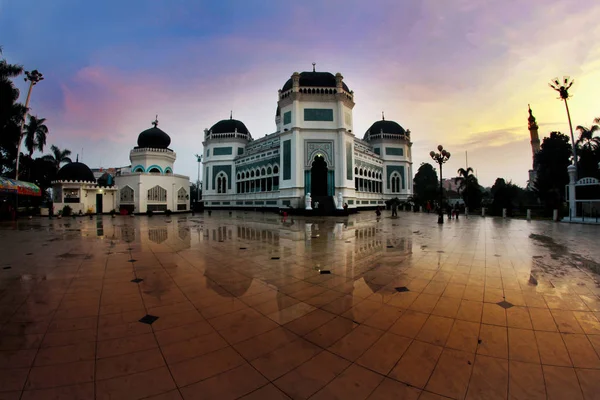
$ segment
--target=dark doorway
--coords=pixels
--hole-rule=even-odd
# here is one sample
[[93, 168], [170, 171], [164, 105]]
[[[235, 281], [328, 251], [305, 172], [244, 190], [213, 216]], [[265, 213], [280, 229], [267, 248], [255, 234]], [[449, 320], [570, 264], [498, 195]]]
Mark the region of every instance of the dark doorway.
[[96, 193], [96, 212], [99, 214], [101, 214], [103, 210], [103, 195], [102, 193], [98, 193], [97, 195]]
[[327, 164], [325, 161], [323, 156], [317, 155], [314, 160], [312, 164], [311, 173], [311, 196], [327, 196]]

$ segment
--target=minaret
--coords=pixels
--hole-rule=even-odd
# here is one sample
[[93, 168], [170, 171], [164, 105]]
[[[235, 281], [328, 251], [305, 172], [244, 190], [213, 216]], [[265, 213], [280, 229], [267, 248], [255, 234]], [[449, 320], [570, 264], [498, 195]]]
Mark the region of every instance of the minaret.
[[532, 152], [533, 158], [540, 150], [540, 142], [538, 132], [538, 126], [535, 118], [532, 113], [530, 106], [528, 105], [529, 118], [528, 119], [528, 129], [530, 133]]
[[540, 142], [538, 132], [538, 126], [534, 117], [531, 109], [529, 104], [528, 109], [529, 114], [528, 121], [528, 128], [530, 135], [531, 140], [530, 142], [532, 150], [533, 168], [529, 172], [529, 177], [528, 188], [532, 190], [535, 186], [535, 182], [537, 178], [537, 164], [535, 159], [535, 155], [540, 151]]

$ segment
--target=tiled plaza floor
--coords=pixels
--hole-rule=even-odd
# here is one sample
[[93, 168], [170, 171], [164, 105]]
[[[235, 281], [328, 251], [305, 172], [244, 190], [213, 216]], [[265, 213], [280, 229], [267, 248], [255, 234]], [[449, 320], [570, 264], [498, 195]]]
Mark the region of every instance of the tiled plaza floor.
[[[286, 399], [538, 399], [596, 399], [600, 394], [600, 288], [594, 271], [600, 261], [599, 227], [473, 217], [437, 226], [435, 215], [402, 213], [398, 219], [376, 219], [372, 211], [345, 219], [282, 221], [273, 214], [213, 211], [212, 215], [60, 219], [36, 219], [0, 224], [0, 399]], [[158, 317], [151, 325], [139, 321], [146, 315]]]

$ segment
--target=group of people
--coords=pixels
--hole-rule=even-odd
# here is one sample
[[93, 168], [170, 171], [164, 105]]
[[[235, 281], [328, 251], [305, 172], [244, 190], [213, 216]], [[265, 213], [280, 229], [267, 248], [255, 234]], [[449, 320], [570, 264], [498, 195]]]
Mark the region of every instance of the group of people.
[[446, 213], [448, 217], [448, 219], [452, 219], [454, 218], [458, 220], [459, 216], [461, 212], [461, 206], [460, 208], [458, 201], [453, 208], [448, 202], [446, 205]]

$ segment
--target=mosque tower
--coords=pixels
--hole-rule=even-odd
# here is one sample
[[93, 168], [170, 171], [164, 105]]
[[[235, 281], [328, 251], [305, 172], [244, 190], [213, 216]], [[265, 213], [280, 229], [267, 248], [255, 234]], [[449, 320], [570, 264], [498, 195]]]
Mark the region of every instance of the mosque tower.
[[537, 165], [535, 160], [535, 156], [540, 150], [540, 142], [538, 132], [538, 126], [535, 118], [532, 113], [530, 106], [528, 104], [528, 110], [529, 114], [528, 121], [528, 129], [530, 133], [532, 153], [532, 160], [533, 158], [532, 167], [533, 167], [529, 172], [529, 178], [528, 187], [533, 189], [537, 175]]

